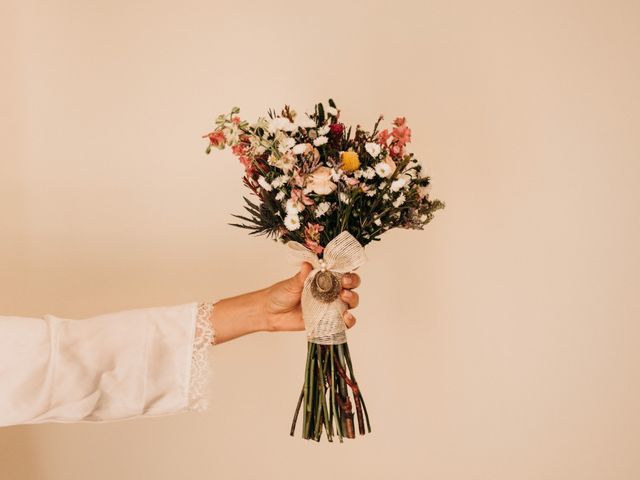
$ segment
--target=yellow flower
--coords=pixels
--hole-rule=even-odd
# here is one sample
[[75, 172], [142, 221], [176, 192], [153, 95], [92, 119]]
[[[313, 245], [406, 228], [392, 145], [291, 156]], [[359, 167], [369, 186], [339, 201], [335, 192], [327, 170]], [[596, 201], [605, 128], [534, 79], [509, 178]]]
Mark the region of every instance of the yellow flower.
[[359, 158], [357, 153], [353, 151], [346, 151], [344, 152], [340, 152], [341, 168], [345, 171], [353, 171], [359, 168], [360, 164]]

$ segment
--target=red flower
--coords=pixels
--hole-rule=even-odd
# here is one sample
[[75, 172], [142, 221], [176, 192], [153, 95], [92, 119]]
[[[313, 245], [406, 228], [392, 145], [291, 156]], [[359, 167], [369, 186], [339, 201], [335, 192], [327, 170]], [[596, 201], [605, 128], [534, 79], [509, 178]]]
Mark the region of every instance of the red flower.
[[345, 128], [344, 124], [340, 123], [335, 123], [330, 125], [330, 135], [334, 138], [338, 138], [342, 136], [345, 129]]

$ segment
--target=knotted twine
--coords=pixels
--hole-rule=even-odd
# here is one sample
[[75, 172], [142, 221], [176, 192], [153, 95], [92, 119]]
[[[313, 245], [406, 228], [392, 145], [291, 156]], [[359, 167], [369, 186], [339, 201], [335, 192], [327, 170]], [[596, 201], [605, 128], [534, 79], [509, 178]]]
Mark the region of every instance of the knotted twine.
[[301, 243], [293, 241], [286, 242], [292, 256], [301, 263], [305, 261], [311, 263], [313, 268], [305, 280], [301, 298], [302, 313], [308, 341], [318, 344], [327, 345], [336, 345], [346, 343], [346, 327], [342, 316], [347, 309], [347, 304], [341, 300], [339, 296], [329, 302], [317, 294], [317, 289], [316, 277], [320, 274], [319, 279], [327, 276], [326, 272], [333, 274], [341, 287], [341, 280], [343, 275], [357, 268], [367, 262], [364, 247], [347, 231], [343, 231], [329, 242], [324, 249], [322, 259]]

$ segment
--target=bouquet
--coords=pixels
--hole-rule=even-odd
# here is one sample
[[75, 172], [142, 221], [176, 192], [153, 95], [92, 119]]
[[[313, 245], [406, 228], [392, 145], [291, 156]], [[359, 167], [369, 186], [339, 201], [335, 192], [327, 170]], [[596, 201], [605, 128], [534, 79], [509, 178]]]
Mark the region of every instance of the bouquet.
[[298, 259], [314, 265], [304, 284], [301, 303], [307, 338], [307, 356], [303, 386], [295, 410], [290, 432], [292, 436], [302, 407], [302, 438], [319, 441], [324, 430], [329, 442], [335, 438], [355, 438], [354, 409], [359, 435], [371, 432], [369, 417], [361, 390], [356, 380], [342, 316], [347, 307], [339, 297], [342, 275], [358, 268], [366, 261], [364, 247], [392, 228], [422, 229], [445, 204], [429, 197], [430, 180], [407, 147], [411, 140], [411, 131], [404, 117], [396, 118], [389, 128], [379, 129], [384, 116], [378, 118], [371, 131], [348, 128], [340, 121], [340, 111], [331, 99], [327, 105], [317, 104], [312, 113], [301, 114], [286, 105], [280, 113], [273, 111], [251, 123], [241, 119], [238, 108], [217, 117], [214, 130], [205, 136], [209, 142], [206, 152], [229, 147], [244, 167], [243, 182], [256, 199], [244, 198], [246, 214], [233, 216], [242, 222], [230, 224], [248, 230], [251, 235], [263, 235], [286, 244]]

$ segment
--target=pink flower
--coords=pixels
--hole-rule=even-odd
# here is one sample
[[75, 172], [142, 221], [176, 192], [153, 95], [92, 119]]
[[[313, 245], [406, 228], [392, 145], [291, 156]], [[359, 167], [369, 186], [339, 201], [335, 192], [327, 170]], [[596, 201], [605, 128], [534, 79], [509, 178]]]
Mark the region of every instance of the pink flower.
[[406, 118], [404, 117], [398, 117], [394, 120], [393, 124], [398, 127], [401, 127], [405, 125], [406, 123]]
[[320, 245], [320, 232], [324, 230], [324, 226], [320, 225], [321, 224], [308, 223], [305, 229], [305, 245], [313, 252], [317, 254], [321, 254], [325, 248]]
[[315, 202], [310, 198], [306, 195], [304, 193], [301, 189], [293, 189], [292, 192], [291, 197], [293, 201], [297, 203], [301, 203], [304, 205], [309, 206], [315, 204]]
[[392, 135], [397, 143], [403, 146], [411, 141], [411, 129], [403, 124], [403, 125], [393, 128]]
[[359, 184], [359, 180], [353, 177], [347, 177], [345, 181], [348, 185], [353, 186], [357, 185]]
[[382, 146], [386, 146], [389, 138], [390, 138], [390, 135], [387, 129], [380, 131], [377, 136], [377, 143], [381, 145]]
[[210, 141], [211, 146], [219, 148], [223, 148], [226, 142], [226, 138], [223, 132], [221, 131], [213, 131], [207, 135]]

